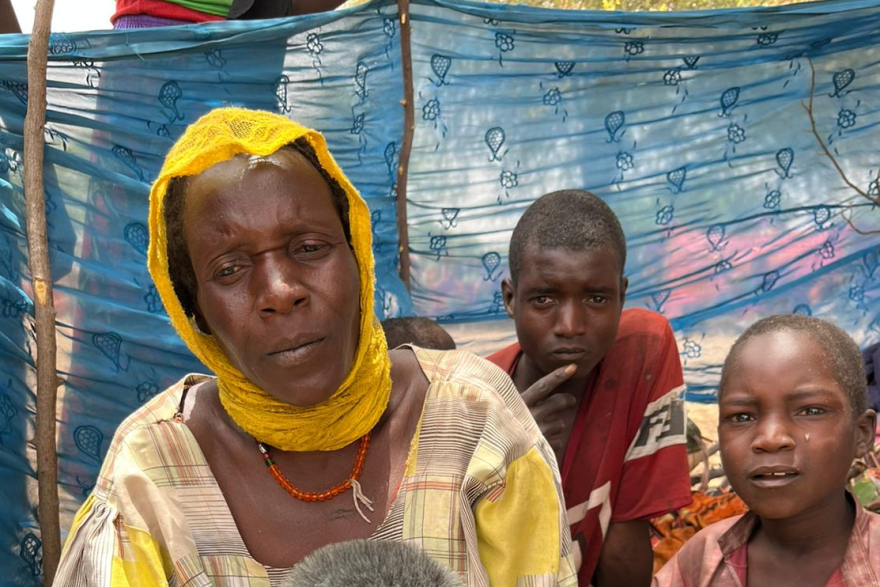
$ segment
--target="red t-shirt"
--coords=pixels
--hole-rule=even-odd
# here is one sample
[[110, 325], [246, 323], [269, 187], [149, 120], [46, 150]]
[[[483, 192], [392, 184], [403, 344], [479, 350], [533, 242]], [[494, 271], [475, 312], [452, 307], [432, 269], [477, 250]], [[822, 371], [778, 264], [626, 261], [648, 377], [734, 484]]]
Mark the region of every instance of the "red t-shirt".
[[[668, 321], [658, 314], [643, 309], [629, 309], [622, 313], [617, 337], [611, 349], [591, 375], [571, 435], [562, 468], [562, 484], [573, 538], [580, 546], [579, 585], [589, 586], [597, 565], [604, 537], [610, 523], [652, 518], [688, 505], [691, 501], [690, 482], [686, 451], [686, 420], [682, 395], [684, 388], [681, 364], [674, 335]], [[487, 358], [512, 376], [523, 351], [517, 343]]]

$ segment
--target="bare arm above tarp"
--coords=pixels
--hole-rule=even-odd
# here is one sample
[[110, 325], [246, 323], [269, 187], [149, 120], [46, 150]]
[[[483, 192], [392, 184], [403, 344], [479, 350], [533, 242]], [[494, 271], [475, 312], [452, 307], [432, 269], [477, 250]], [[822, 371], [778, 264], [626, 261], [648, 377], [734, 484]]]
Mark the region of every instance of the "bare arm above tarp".
[[0, 34], [15, 33], [22, 33], [18, 22], [12, 5], [10, 0], [0, 0]]

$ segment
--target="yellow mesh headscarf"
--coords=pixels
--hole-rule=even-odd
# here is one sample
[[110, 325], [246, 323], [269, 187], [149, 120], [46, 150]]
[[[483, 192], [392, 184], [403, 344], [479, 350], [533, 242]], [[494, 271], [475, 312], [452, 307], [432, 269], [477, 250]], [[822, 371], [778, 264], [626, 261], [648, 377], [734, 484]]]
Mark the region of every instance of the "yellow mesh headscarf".
[[[217, 375], [221, 403], [236, 424], [256, 439], [286, 451], [337, 450], [351, 443], [372, 429], [386, 409], [391, 389], [390, 364], [384, 334], [373, 312], [374, 262], [371, 246], [370, 214], [366, 204], [330, 155], [322, 135], [276, 114], [235, 108], [223, 108], [212, 111], [191, 125], [171, 149], [150, 194], [148, 267], [174, 327], [192, 352]], [[193, 176], [238, 154], [266, 156], [302, 137], [312, 146], [322, 167], [346, 192], [349, 204], [350, 233], [360, 278], [360, 340], [350, 372], [338, 390], [322, 404], [304, 408], [286, 404], [256, 386], [231, 364], [212, 336], [201, 333], [186, 315], [170, 280], [167, 253], [167, 236], [164, 218], [164, 199], [170, 180], [176, 177]]]

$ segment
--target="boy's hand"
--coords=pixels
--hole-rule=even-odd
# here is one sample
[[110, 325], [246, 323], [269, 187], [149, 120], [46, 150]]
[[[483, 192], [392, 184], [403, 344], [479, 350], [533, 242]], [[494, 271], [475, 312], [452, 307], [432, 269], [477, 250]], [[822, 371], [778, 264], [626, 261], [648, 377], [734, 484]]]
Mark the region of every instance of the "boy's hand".
[[577, 403], [576, 398], [569, 394], [558, 394], [552, 395], [556, 388], [571, 377], [577, 370], [575, 364], [559, 368], [538, 380], [522, 393], [521, 396], [544, 436], [554, 450], [559, 461], [569, 437], [568, 425], [563, 415]]

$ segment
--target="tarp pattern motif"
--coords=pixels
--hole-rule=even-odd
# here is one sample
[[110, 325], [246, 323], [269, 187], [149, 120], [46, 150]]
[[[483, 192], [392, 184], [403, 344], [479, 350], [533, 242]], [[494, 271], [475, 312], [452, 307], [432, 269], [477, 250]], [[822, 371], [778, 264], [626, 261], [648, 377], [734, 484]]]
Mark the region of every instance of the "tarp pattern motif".
[[[880, 339], [880, 236], [855, 232], [844, 215], [862, 232], [880, 230], [880, 211], [857, 192], [880, 196], [880, 44], [880, 0], [848, 0], [782, 8], [663, 14], [568, 12], [418, 0], [412, 6], [416, 130], [409, 177], [408, 208], [412, 262], [412, 299], [396, 276], [398, 243], [394, 184], [403, 129], [399, 20], [394, 2], [382, 0], [349, 11], [278, 21], [212, 24], [142, 31], [52, 35], [45, 182], [59, 327], [59, 448], [63, 528], [89, 491], [115, 426], [124, 416], [186, 372], [201, 369], [174, 335], [145, 269], [147, 190], [173, 140], [200, 114], [226, 103], [279, 111], [325, 132], [333, 153], [372, 206], [378, 270], [377, 311], [381, 317], [413, 313], [437, 317], [457, 332], [466, 328], [471, 348], [487, 349], [511, 338], [500, 297], [511, 230], [528, 204], [545, 192], [568, 187], [590, 189], [604, 197], [620, 216], [628, 237], [628, 304], [661, 312], [672, 321], [678, 336], [691, 399], [711, 401], [722, 359], [733, 338], [748, 323], [773, 312], [801, 312], [834, 319], [864, 345]], [[24, 36], [0, 37], [0, 474], [0, 582], [24, 586], [41, 582], [33, 449], [34, 375], [33, 309], [27, 272], [23, 192], [22, 129], [27, 99]], [[806, 111], [815, 70], [813, 116], [818, 136], [834, 159], [824, 156]]]

